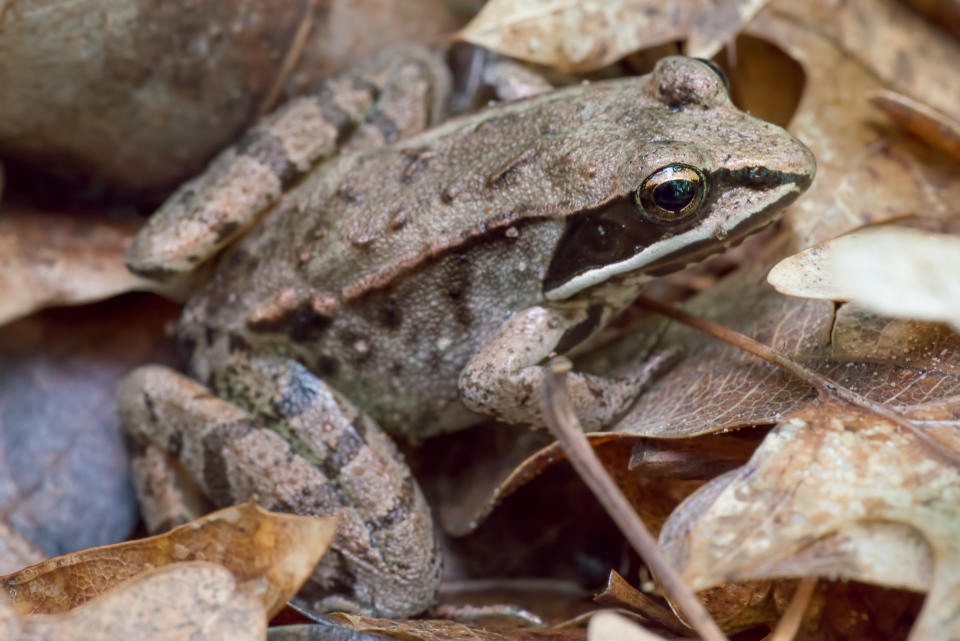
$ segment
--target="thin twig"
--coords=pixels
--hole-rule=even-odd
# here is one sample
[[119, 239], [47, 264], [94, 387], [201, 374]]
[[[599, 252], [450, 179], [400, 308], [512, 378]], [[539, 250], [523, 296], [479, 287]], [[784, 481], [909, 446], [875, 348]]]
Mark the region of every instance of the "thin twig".
[[786, 611], [778, 622], [774, 631], [764, 641], [791, 641], [796, 638], [797, 632], [803, 620], [803, 616], [808, 608], [817, 580], [816, 576], [801, 579]]
[[276, 103], [287, 79], [299, 60], [313, 26], [315, 7], [317, 0], [305, 0], [305, 7], [304, 14], [299, 24], [279, 70], [270, 89], [258, 108], [257, 116], [261, 117], [272, 110]]
[[705, 641], [727, 641], [725, 636], [699, 600], [665, 559], [654, 538], [640, 519], [619, 488], [606, 471], [586, 437], [572, 407], [566, 388], [566, 374], [573, 367], [566, 357], [557, 357], [550, 361], [541, 397], [541, 406], [545, 421], [557, 439], [574, 468], [616, 523], [630, 543], [660, 581], [663, 587], [689, 623]]
[[666, 316], [750, 353], [787, 371], [815, 388], [824, 397], [832, 397], [884, 418], [908, 431], [932, 452], [952, 464], [960, 467], [960, 452], [942, 442], [911, 420], [883, 405], [872, 401], [865, 397], [814, 371], [768, 346], [742, 334], [718, 324], [713, 321], [646, 297], [641, 296], [636, 300], [641, 306]]

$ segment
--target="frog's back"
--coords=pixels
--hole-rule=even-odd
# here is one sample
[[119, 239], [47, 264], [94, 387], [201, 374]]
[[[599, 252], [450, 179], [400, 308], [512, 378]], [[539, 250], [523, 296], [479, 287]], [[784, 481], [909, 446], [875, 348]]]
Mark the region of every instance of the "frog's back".
[[539, 301], [544, 275], [568, 213], [596, 206], [632, 188], [634, 179], [623, 160], [642, 131], [644, 102], [638, 81], [572, 88], [448, 123], [399, 145], [340, 157], [306, 179], [241, 242], [225, 254], [212, 281], [193, 298], [184, 315], [180, 331], [191, 349], [194, 374], [207, 381], [232, 349], [271, 350], [293, 354], [395, 432], [410, 424], [416, 435], [456, 428], [477, 420], [457, 403], [456, 379], [464, 364], [510, 313]]

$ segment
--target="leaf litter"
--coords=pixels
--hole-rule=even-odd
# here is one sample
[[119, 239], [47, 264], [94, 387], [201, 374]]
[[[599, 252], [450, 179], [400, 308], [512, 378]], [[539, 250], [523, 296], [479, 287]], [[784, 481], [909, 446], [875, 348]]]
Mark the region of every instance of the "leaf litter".
[[[764, 283], [765, 269], [787, 254], [861, 228], [914, 216], [947, 224], [956, 218], [960, 192], [953, 146], [960, 81], [941, 70], [958, 67], [957, 44], [907, 8], [889, 0], [854, 0], [846, 3], [732, 2], [676, 4], [677, 14], [657, 13], [659, 29], [643, 35], [625, 9], [648, 10], [663, 3], [635, 2], [610, 3], [623, 11], [613, 21], [588, 2], [491, 3], [460, 37], [561, 69], [595, 69], [643, 46], [687, 38], [687, 51], [709, 56], [740, 31], [780, 49], [798, 63], [807, 82], [790, 128], [816, 152], [820, 168], [814, 187], [788, 214], [780, 240], [687, 304], [690, 308], [764, 341], [821, 374], [917, 422], [953, 448], [960, 411], [960, 337], [949, 326], [920, 318], [952, 321], [950, 313], [924, 314], [905, 294], [927, 293], [927, 303], [956, 304], [953, 298], [936, 301], [938, 292], [949, 288], [949, 268], [917, 267], [935, 253], [912, 232], [892, 237], [887, 251], [865, 240], [861, 248], [875, 257], [904, 252], [910, 265], [896, 271], [904, 283], [881, 277], [874, 297], [885, 303], [897, 297], [897, 310], [870, 304], [867, 278], [856, 272], [839, 297], [837, 287], [817, 295], [856, 301], [844, 304], [784, 297]], [[726, 630], [757, 623], [773, 628], [789, 608], [796, 583], [783, 577], [845, 578], [896, 588], [887, 595], [860, 584], [819, 581], [794, 621], [796, 633], [780, 628], [769, 638], [820, 638], [843, 632], [854, 638], [902, 638], [915, 611], [909, 592], [928, 592], [911, 637], [956, 638], [957, 550], [948, 533], [956, 530], [956, 470], [881, 416], [825, 400], [808, 387], [763, 362], [683, 328], [670, 327], [660, 342], [685, 346], [688, 356], [659, 382], [609, 434], [591, 436], [595, 448], [630, 497], [632, 508], [657, 531], [667, 556], [707, 601], [707, 608]], [[492, 493], [479, 492], [458, 517], [460, 525], [480, 520], [501, 500], [561, 457], [533, 439], [493, 476]], [[645, 624], [675, 625], [656, 596], [634, 590], [626, 581], [607, 596], [646, 612]], [[611, 617], [596, 617], [589, 639], [655, 638]], [[425, 622], [362, 624], [361, 628], [397, 638], [435, 638]], [[49, 294], [38, 288], [37, 302], [19, 303], [15, 313], [72, 300], [73, 291]], [[497, 638], [478, 628], [446, 629], [442, 638]], [[804, 271], [793, 292], [810, 294], [810, 279]], [[128, 583], [83, 605], [87, 609], [134, 584]], [[727, 442], [724, 432], [736, 429], [755, 436]], [[3, 615], [0, 625], [27, 625], [28, 619]], [[729, 47], [725, 62], [736, 67], [736, 46]], [[657, 488], [670, 496], [653, 510]], [[858, 624], [840, 621], [844, 614], [858, 614]], [[945, 287], [932, 286], [932, 279], [946, 276]], [[883, 608], [894, 597], [907, 605]], [[148, 581], [163, 569], [133, 581]]]

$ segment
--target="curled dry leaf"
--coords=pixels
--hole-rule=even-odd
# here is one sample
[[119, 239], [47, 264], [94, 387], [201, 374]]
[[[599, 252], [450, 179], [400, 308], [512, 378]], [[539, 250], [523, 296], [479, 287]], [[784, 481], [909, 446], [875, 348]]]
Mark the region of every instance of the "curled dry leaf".
[[55, 615], [37, 615], [19, 616], [5, 598], [0, 598], [0, 636], [6, 641], [115, 641], [119, 639], [135, 639], [145, 641], [188, 641], [192, 639], [228, 639], [240, 641], [256, 641], [264, 639], [267, 621], [265, 609], [258, 596], [240, 588], [232, 574], [221, 566], [192, 561], [149, 571], [126, 582], [69, 612]]
[[[788, 417], [770, 433], [747, 466], [718, 478], [693, 495], [672, 515], [661, 534], [661, 544], [694, 589], [705, 589], [727, 581], [785, 576], [838, 576], [916, 590], [918, 579], [926, 579], [927, 599], [910, 637], [923, 640], [956, 639], [960, 633], [960, 545], [955, 534], [960, 524], [960, 470], [931, 455], [913, 437], [885, 420], [838, 405], [828, 404], [806, 408]], [[921, 536], [932, 558], [934, 571], [922, 577], [912, 565], [920, 555], [916, 536], [897, 537], [910, 529]], [[956, 420], [932, 428], [939, 439], [955, 448], [960, 446]], [[822, 543], [821, 552], [832, 550], [833, 556], [812, 557], [808, 549], [815, 542]], [[813, 561], [806, 569], [795, 563], [797, 554]]]
[[[877, 114], [867, 98], [886, 86], [832, 34], [837, 21], [850, 28], [850, 20], [836, 18], [834, 9], [851, 3], [830, 3], [823, 1], [800, 3], [778, 0], [748, 25], [749, 34], [775, 42], [801, 64], [806, 75], [806, 87], [790, 130], [808, 145], [818, 159], [817, 177], [810, 189], [784, 218], [801, 248], [812, 245], [868, 224], [914, 215], [943, 219], [954, 216], [960, 196], [960, 181], [956, 181], [956, 164], [903, 131], [877, 125]], [[940, 76], [943, 68], [957, 68], [959, 60], [947, 67], [933, 67]], [[802, 4], [804, 14], [796, 15]]]
[[611, 571], [606, 587], [594, 597], [597, 603], [606, 607], [626, 609], [637, 613], [649, 620], [677, 634], [689, 633], [689, 629], [668, 606], [663, 605], [660, 600], [651, 597], [635, 588], [615, 571]]
[[867, 308], [889, 316], [948, 322], [960, 331], [960, 282], [956, 277], [960, 272], [960, 238], [907, 228], [882, 227], [869, 229], [843, 236], [785, 259], [770, 272], [768, 280], [779, 291], [788, 295], [839, 300], [855, 301]]
[[112, 587], [151, 568], [187, 561], [206, 561], [221, 564], [229, 570], [243, 589], [257, 595], [270, 615], [279, 611], [310, 574], [336, 535], [337, 521], [332, 517], [319, 518], [267, 512], [251, 502], [214, 512], [159, 536], [86, 550], [51, 559], [0, 578], [0, 583], [6, 590], [18, 611], [37, 613], [56, 613], [71, 609]]
[[124, 265], [123, 257], [127, 246], [141, 223], [135, 220], [119, 220], [97, 215], [70, 215], [60, 213], [8, 208], [0, 212], [0, 325], [43, 308], [59, 305], [87, 303], [132, 290], [158, 291], [176, 297], [180, 287], [186, 287], [187, 282], [166, 286], [132, 275]]
[[567, 71], [588, 71], [598, 69], [640, 49], [687, 38], [687, 54], [699, 57], [710, 57], [770, 0], [681, 0], [667, 5], [657, 0], [613, 0], [602, 2], [583, 2], [579, 0], [491, 0], [457, 36], [462, 39], [507, 55]]
[[886, 113], [908, 131], [923, 140], [928, 144], [949, 154], [956, 160], [960, 160], [960, 119], [951, 117], [907, 96], [890, 91], [878, 91], [870, 97], [871, 102]]

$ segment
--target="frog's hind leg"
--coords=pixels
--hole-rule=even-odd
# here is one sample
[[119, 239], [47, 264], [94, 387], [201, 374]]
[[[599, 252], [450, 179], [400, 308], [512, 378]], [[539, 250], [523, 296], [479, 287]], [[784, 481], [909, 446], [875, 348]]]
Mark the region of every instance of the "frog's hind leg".
[[333, 154], [348, 136], [364, 142], [351, 142], [351, 148], [386, 143], [416, 133], [436, 120], [449, 91], [448, 71], [424, 48], [411, 46], [385, 51], [371, 61], [326, 82], [315, 93], [293, 99], [263, 118], [236, 143], [219, 154], [201, 175], [183, 184], [154, 214], [137, 235], [127, 252], [126, 261], [132, 272], [162, 281], [195, 269], [250, 228], [270, 208], [280, 201], [284, 191]]
[[[310, 515], [336, 514], [340, 519], [339, 537], [313, 573], [310, 598], [318, 598], [317, 609], [345, 609], [383, 616], [404, 616], [418, 613], [430, 605], [439, 582], [440, 560], [429, 510], [416, 483], [390, 439], [373, 422], [300, 365], [280, 358], [250, 361], [245, 384], [232, 391], [243, 396], [246, 409], [218, 397], [191, 379], [159, 366], [142, 367], [123, 380], [118, 397], [121, 421], [150, 467], [157, 469], [158, 447], [177, 459], [215, 505], [230, 505], [254, 497], [266, 509]], [[149, 484], [140, 472], [137, 491], [149, 502], [162, 484]]]

